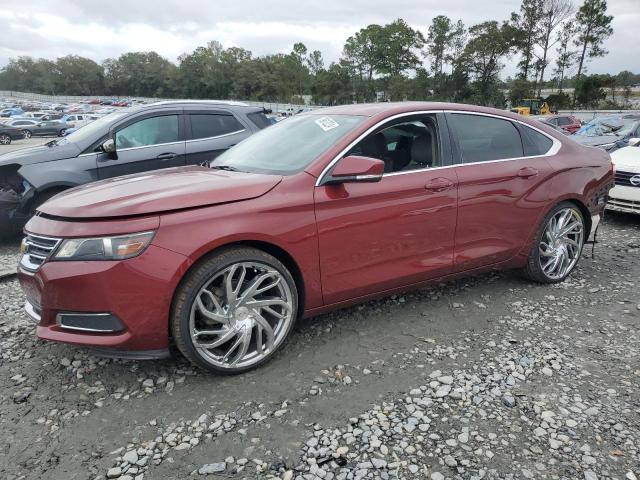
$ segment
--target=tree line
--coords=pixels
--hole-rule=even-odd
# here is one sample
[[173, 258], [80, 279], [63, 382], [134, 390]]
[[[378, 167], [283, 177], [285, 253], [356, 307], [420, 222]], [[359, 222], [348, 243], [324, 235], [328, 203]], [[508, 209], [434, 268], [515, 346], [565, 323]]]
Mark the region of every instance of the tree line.
[[[363, 28], [347, 39], [340, 59], [326, 65], [320, 50], [309, 51], [303, 43], [296, 43], [290, 53], [254, 56], [251, 51], [238, 47], [225, 48], [215, 40], [179, 57], [176, 64], [153, 52], [129, 52], [100, 63], [73, 54], [53, 60], [22, 57], [12, 59], [0, 71], [0, 89], [63, 95], [236, 99], [280, 102], [303, 103], [302, 97], [310, 95], [314, 104], [331, 105], [355, 102], [397, 100], [438, 100], [471, 103], [502, 107], [509, 100], [541, 95], [542, 88], [558, 88], [557, 103], [587, 103], [604, 98], [605, 87], [615, 89], [637, 83], [640, 77], [628, 71], [614, 77], [585, 75], [586, 66], [591, 59], [607, 54], [602, 44], [613, 32], [605, 0], [586, 0], [577, 10], [571, 0], [523, 0], [519, 10], [502, 22], [491, 20], [467, 27], [462, 21], [440, 15], [433, 19], [426, 36], [401, 18], [385, 25], [374, 24]], [[499, 77], [507, 57], [519, 57], [517, 78], [502, 81]], [[576, 88], [573, 99], [562, 91], [569, 86]]]

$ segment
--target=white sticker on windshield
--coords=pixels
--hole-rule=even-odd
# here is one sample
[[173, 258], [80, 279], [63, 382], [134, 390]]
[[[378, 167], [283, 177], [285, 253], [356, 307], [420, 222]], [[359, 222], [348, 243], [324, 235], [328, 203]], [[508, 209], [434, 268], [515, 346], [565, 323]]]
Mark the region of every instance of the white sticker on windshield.
[[339, 125], [336, 121], [329, 117], [323, 117], [316, 120], [315, 119], [315, 123], [319, 125], [325, 132], [333, 129], [339, 126]]

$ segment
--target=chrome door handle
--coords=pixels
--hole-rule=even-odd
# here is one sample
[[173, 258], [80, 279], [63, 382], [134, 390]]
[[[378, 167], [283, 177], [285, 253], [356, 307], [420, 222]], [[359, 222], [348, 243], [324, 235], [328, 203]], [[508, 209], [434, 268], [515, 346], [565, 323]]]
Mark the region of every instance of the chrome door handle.
[[178, 155], [174, 153], [164, 153], [159, 155], [156, 158], [160, 160], [169, 160], [174, 158]]
[[445, 191], [451, 188], [455, 185], [451, 180], [441, 177], [433, 179], [426, 183], [425, 188], [427, 191], [434, 192], [438, 192]]
[[529, 178], [538, 175], [538, 170], [534, 168], [530, 167], [525, 167], [518, 170], [517, 175], [518, 177], [523, 178]]

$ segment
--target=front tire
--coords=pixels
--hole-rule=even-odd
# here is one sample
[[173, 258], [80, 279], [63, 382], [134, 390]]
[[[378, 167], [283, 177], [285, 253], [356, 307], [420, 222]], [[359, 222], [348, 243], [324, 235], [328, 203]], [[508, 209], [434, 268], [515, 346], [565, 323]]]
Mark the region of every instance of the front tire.
[[545, 217], [536, 233], [533, 245], [524, 272], [529, 279], [541, 283], [560, 283], [573, 271], [579, 260], [585, 240], [585, 221], [581, 211], [576, 205], [570, 202], [562, 202], [554, 207]]
[[10, 136], [5, 134], [1, 134], [0, 137], [0, 145], [10, 145], [11, 143], [11, 138]]
[[269, 361], [277, 350], [282, 347], [290, 333], [297, 317], [298, 295], [296, 284], [286, 266], [274, 257], [260, 250], [246, 247], [236, 247], [223, 250], [207, 258], [187, 274], [175, 296], [171, 316], [171, 330], [177, 346], [181, 353], [194, 364], [213, 373], [224, 374], [237, 374], [253, 369]]
[[63, 137], [65, 135], [66, 131], [66, 129], [62, 129], [58, 132], [58, 136], [61, 137]]
[[32, 132], [29, 130], [24, 130], [24, 138], [26, 139], [30, 139], [32, 136]]

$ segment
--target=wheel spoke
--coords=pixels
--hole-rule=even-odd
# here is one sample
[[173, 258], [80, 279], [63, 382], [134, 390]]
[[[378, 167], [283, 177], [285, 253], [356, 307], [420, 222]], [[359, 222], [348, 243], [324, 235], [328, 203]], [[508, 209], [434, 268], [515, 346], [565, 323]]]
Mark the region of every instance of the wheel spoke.
[[225, 314], [221, 313], [212, 311], [205, 306], [200, 296], [197, 296], [196, 303], [197, 309], [203, 316], [209, 320], [219, 323], [228, 324], [228, 318]]
[[268, 299], [253, 300], [245, 302], [246, 306], [254, 309], [263, 307], [268, 306], [282, 306], [285, 310], [290, 311], [291, 309], [290, 305], [285, 301], [281, 299], [277, 298], [272, 298]]
[[224, 334], [217, 339], [211, 342], [203, 343], [198, 341], [197, 344], [200, 348], [209, 349], [216, 348], [228, 342], [238, 334], [238, 332], [234, 330], [229, 330]]
[[218, 270], [200, 290], [191, 305], [190, 323], [191, 341], [201, 359], [215, 367], [229, 369], [246, 367], [257, 363], [273, 352], [290, 330], [290, 324], [294, 319], [295, 314], [291, 287], [284, 275], [269, 264], [256, 261], [247, 261], [232, 264]]
[[[256, 296], [269, 290], [277, 286], [280, 281], [280, 275], [276, 272], [268, 272], [256, 277], [249, 285], [239, 298], [238, 304], [241, 305], [245, 304]], [[272, 278], [276, 278], [272, 282], [265, 285], [262, 284], [267, 280]]]

